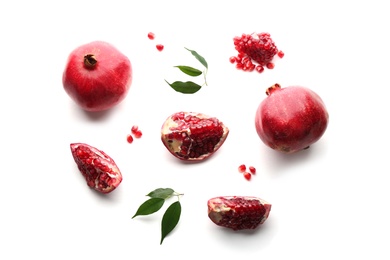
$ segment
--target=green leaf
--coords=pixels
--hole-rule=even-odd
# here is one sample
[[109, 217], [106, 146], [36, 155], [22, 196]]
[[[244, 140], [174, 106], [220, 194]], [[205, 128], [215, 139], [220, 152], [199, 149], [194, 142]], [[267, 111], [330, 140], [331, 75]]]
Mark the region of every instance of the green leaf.
[[203, 72], [195, 68], [187, 66], [183, 66], [181, 65], [179, 66], [175, 66], [175, 67], [180, 69], [183, 73], [187, 74], [187, 75], [195, 77], [201, 75], [202, 73]]
[[161, 235], [162, 233], [160, 244], [161, 245], [164, 239], [176, 226], [179, 221], [181, 213], [181, 205], [179, 201], [176, 201], [169, 206], [163, 216], [161, 224]]
[[170, 197], [174, 192], [174, 190], [170, 188], [158, 188], [146, 195], [153, 198], [159, 198], [166, 199]]
[[195, 51], [193, 50], [191, 50], [187, 48], [184, 48], [187, 50], [191, 52], [194, 57], [195, 55], [195, 58], [199, 61], [207, 68], [208, 68], [208, 65], [205, 59]]
[[133, 218], [140, 215], [149, 215], [158, 211], [163, 205], [165, 201], [164, 199], [160, 198], [151, 198], [141, 204], [134, 216], [131, 218]]
[[171, 84], [165, 80], [175, 91], [180, 92], [184, 94], [191, 94], [195, 93], [200, 90], [201, 86], [195, 83], [190, 81], [184, 82], [180, 81], [176, 81]]

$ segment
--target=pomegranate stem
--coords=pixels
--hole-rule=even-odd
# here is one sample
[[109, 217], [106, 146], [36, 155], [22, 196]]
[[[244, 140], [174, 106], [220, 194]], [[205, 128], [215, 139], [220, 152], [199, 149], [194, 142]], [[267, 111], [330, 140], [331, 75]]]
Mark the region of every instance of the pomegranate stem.
[[97, 63], [96, 57], [92, 54], [86, 54], [84, 57], [84, 64], [86, 68], [91, 69], [95, 67]]

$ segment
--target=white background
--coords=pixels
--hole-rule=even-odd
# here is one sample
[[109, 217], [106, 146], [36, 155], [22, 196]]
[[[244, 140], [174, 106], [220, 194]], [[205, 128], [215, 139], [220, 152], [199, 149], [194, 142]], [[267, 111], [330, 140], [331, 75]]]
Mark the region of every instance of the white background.
[[[255, 259], [389, 259], [388, 245], [390, 230], [389, 197], [389, 100], [389, 19], [386, 1], [208, 1], [3, 1], [0, 5], [0, 99], [1, 122], [0, 259], [132, 259], [136, 257], [166, 259], [178, 258], [223, 259], [251, 258]], [[254, 115], [258, 105], [265, 97], [265, 89], [275, 83], [306, 86], [318, 93], [326, 104], [330, 117], [328, 129], [322, 138], [308, 150], [292, 155], [282, 155], [265, 146], [257, 136], [254, 125]], [[77, 46], [95, 40], [103, 40], [113, 44], [131, 59], [134, 79], [128, 95], [120, 105], [106, 113], [89, 114], [82, 111], [67, 96], [62, 86], [62, 74], [68, 54]], [[160, 140], [160, 127], [167, 116], [180, 110], [201, 112], [217, 117], [230, 128], [230, 134], [221, 149], [209, 160], [196, 164], [184, 164], [170, 155]], [[271, 215], [263, 226], [254, 232], [234, 232], [214, 225], [207, 217], [207, 199], [222, 195], [251, 195], [260, 197], [272, 203]], [[122, 184], [111, 194], [102, 196], [87, 187], [72, 158], [69, 146], [73, 142], [85, 142], [106, 152], [116, 161], [124, 177]], [[276, 61], [274, 70], [266, 70], [263, 74], [239, 72], [229, 61], [229, 57], [236, 54], [232, 40], [234, 36], [254, 32], [269, 32], [280, 50], [285, 51], [285, 57]], [[182, 215], [178, 225], [160, 246], [160, 222], [163, 211], [147, 217], [131, 218], [147, 193], [159, 187], [169, 187], [181, 193]], [[198, 51], [209, 62], [208, 85], [193, 95], [183, 95], [172, 90], [164, 81], [187, 80], [186, 76], [175, 71], [175, 64], [203, 68], [184, 47]], [[248, 183], [236, 169], [242, 163], [257, 167], [257, 175]], [[144, 135], [130, 144], [125, 140], [133, 124], [138, 124]], [[152, 41], [147, 38], [148, 31], [154, 32], [157, 38]], [[155, 47], [159, 42], [166, 47], [161, 53]]]

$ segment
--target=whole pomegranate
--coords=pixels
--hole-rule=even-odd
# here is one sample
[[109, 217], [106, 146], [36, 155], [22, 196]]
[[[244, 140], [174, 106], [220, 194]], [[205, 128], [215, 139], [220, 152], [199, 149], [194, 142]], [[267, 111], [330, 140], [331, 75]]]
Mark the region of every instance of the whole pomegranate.
[[201, 113], [189, 112], [177, 112], [168, 117], [163, 124], [161, 131], [161, 140], [170, 153], [181, 160], [188, 161], [201, 161], [209, 157], [217, 151], [222, 145], [228, 136], [229, 130], [221, 121], [214, 117], [211, 117]]
[[286, 153], [293, 153], [307, 148], [321, 138], [327, 128], [329, 117], [327, 110], [320, 96], [313, 91], [305, 87], [299, 86], [293, 86], [282, 88], [279, 84], [275, 84], [266, 90], [267, 97], [262, 101], [258, 107], [255, 118], [255, 122], [256, 130], [260, 138], [265, 144], [273, 149]]
[[74, 101], [78, 105], [83, 109], [87, 111], [101, 111], [109, 109], [120, 103], [125, 98], [132, 83], [132, 68], [130, 60], [116, 48], [112, 45], [106, 42], [100, 41], [94, 41], [78, 47], [70, 53], [67, 61], [62, 80], [64, 89], [67, 93]]

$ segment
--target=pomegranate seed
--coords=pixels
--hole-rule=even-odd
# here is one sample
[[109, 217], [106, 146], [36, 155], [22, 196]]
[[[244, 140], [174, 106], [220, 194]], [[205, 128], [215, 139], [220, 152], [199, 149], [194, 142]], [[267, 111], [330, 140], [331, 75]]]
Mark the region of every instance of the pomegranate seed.
[[229, 58], [229, 60], [232, 64], [236, 62], [236, 57], [233, 56]]
[[142, 136], [142, 132], [139, 130], [138, 130], [134, 132], [134, 137], [136, 138], [140, 138]]
[[133, 140], [133, 136], [129, 134], [127, 137], [127, 141], [128, 143], [132, 143], [134, 139]]
[[264, 67], [260, 65], [257, 65], [255, 69], [256, 69], [257, 72], [262, 73], [264, 71]]
[[245, 179], [249, 181], [251, 179], [252, 175], [248, 172], [244, 172], [244, 174], [243, 174]]
[[241, 173], [244, 173], [246, 170], [246, 166], [243, 164], [238, 167], [238, 171]]
[[279, 51], [278, 54], [279, 57], [282, 58], [284, 57], [284, 52], [283, 51]]
[[152, 40], [155, 38], [155, 34], [151, 32], [148, 33], [148, 37], [151, 41]]
[[157, 44], [156, 47], [158, 51], [162, 51], [164, 49], [164, 45], [160, 44]]
[[138, 126], [137, 125], [133, 125], [131, 129], [131, 131], [133, 134], [138, 131]]
[[275, 65], [273, 64], [275, 63], [267, 63], [266, 67], [269, 69], [273, 69]]
[[251, 167], [250, 165], [249, 170], [251, 174], [256, 174], [256, 168], [252, 166]]

